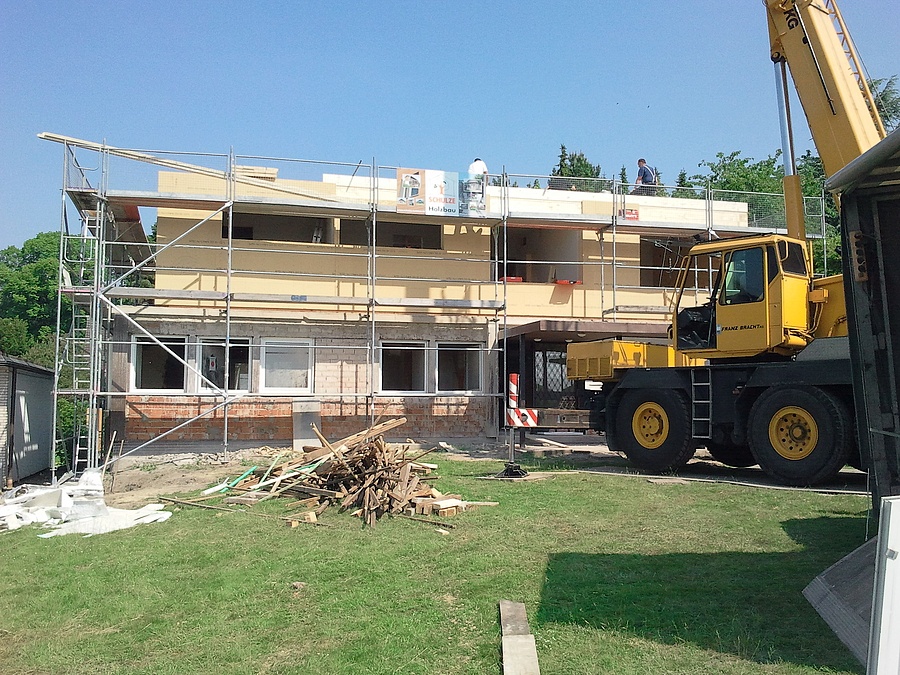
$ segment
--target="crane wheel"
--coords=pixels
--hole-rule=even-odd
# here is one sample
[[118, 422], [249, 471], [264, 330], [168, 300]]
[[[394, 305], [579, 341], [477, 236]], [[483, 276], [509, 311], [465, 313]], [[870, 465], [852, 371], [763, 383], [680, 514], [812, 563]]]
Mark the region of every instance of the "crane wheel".
[[782, 484], [796, 486], [814, 485], [832, 479], [848, 461], [853, 442], [852, 423], [846, 407], [842, 401], [825, 390], [810, 386], [785, 386], [771, 387], [758, 398], [750, 411], [748, 435], [751, 450], [761, 468], [772, 478]]
[[619, 401], [616, 410], [615, 436], [613, 446], [627, 457], [638, 468], [650, 471], [663, 471], [676, 469], [684, 465], [694, 455], [694, 447], [690, 433], [691, 423], [686, 396], [676, 390], [660, 389], [639, 389], [627, 391]]
[[758, 462], [748, 446], [737, 445], [729, 441], [720, 443], [709, 441], [705, 446], [714, 459], [719, 462], [728, 466], [742, 468], [753, 466]]

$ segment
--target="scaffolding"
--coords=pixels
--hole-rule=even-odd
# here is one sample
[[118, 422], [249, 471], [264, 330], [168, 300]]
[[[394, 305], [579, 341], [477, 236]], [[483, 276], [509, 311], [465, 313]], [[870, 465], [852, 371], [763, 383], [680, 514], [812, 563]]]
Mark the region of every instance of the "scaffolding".
[[[408, 413], [416, 401], [487, 434], [500, 429], [506, 374], [524, 365], [508, 361], [508, 341], [542, 324], [540, 397], [570, 395], [550, 343], [610, 336], [640, 324], [663, 331], [680, 251], [697, 241], [783, 229], [783, 196], [658, 186], [654, 195], [636, 195], [618, 180], [567, 178], [506, 173], [461, 180], [461, 198], [480, 198], [471, 210], [449, 216], [415, 213], [416, 187], [407, 169], [362, 162], [346, 163], [257, 156], [133, 150], [43, 133], [64, 147], [55, 410], [64, 408], [73, 420], [71, 431], [56, 428], [57, 456], [66, 451], [75, 472], [107, 462], [116, 433], [132, 452], [162, 440], [201, 438], [217, 442], [226, 453], [230, 443], [253, 435], [246, 421], [275, 419], [272, 409], [317, 402], [333, 421], [374, 423], [379, 416]], [[709, 292], [711, 269], [697, 269], [692, 290], [698, 297]], [[147, 412], [155, 406], [182, 409], [176, 416]], [[285, 430], [272, 430], [255, 441], [284, 438]], [[128, 425], [142, 415], [148, 420], [136, 435]], [[824, 216], [815, 215], [811, 230], [824, 233]]]

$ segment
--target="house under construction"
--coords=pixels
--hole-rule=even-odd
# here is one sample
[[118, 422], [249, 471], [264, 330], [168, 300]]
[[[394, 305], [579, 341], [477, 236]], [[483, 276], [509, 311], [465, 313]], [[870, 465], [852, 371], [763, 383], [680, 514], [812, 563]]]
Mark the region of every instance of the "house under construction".
[[[275, 444], [307, 436], [311, 419], [330, 437], [346, 436], [385, 416], [406, 416], [405, 437], [494, 437], [503, 429], [508, 374], [519, 373], [519, 405], [563, 411], [577, 407], [577, 392], [565, 376], [565, 344], [614, 336], [666, 336], [670, 299], [682, 253], [695, 242], [771, 231], [784, 227], [783, 196], [658, 186], [650, 195], [634, 195], [619, 181], [511, 174], [480, 175], [425, 169], [252, 156], [129, 150], [51, 134], [40, 135], [63, 148], [62, 241], [60, 267], [60, 348], [55, 401], [69, 400], [78, 412], [74, 438], [56, 438], [75, 447], [74, 469], [99, 465], [113, 436], [131, 447], [162, 441]], [[691, 270], [693, 292], [703, 301], [710, 291], [710, 265]], [[806, 203], [813, 237], [824, 229], [822, 198]], [[585, 426], [581, 420], [561, 414], [548, 426]]]

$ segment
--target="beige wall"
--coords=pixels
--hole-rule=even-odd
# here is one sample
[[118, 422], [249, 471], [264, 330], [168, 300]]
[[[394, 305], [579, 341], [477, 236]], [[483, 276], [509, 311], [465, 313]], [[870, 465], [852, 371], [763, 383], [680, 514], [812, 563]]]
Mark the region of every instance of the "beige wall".
[[[661, 289], [640, 288], [640, 236], [618, 233], [614, 242], [610, 229], [585, 227], [560, 234], [559, 230], [530, 228], [531, 246], [522, 254], [525, 281], [506, 284], [507, 319], [514, 324], [536, 318], [605, 318], [619, 306], [658, 308], [669, 305], [669, 294]], [[237, 239], [233, 241], [231, 293], [286, 295], [286, 303], [234, 302], [233, 307], [346, 312], [346, 303], [297, 304], [290, 302], [290, 296], [355, 299], [361, 307], [369, 301], [370, 256], [367, 246]], [[377, 247], [375, 260], [377, 281], [374, 293], [377, 299], [414, 299], [488, 301], [504, 299], [503, 288], [493, 283], [491, 225], [449, 221], [442, 225], [442, 250]], [[158, 255], [157, 289], [226, 292], [227, 241], [222, 238], [222, 217], [217, 214], [182, 238], [177, 246]], [[371, 189], [370, 178], [325, 174], [323, 182], [263, 178], [265, 171], [247, 171], [237, 181], [237, 197], [288, 202], [295, 199], [352, 202], [369, 200]], [[510, 187], [510, 213], [610, 217], [616, 205], [612, 194]], [[625, 207], [638, 210], [639, 221], [701, 226], [705, 223], [707, 202], [703, 200], [626, 196]], [[225, 193], [225, 179], [174, 172], [160, 172], [159, 191], [171, 194], [220, 195]], [[161, 207], [158, 212], [158, 242], [167, 244], [203, 219], [209, 212]], [[715, 219], [721, 225], [747, 225], [747, 204], [715, 202]], [[429, 314], [451, 322], [462, 314], [491, 315], [493, 310], [451, 310], [418, 306], [387, 311]], [[379, 204], [396, 204], [396, 181], [391, 177], [377, 179]], [[157, 305], [186, 306], [211, 305], [210, 301], [158, 300]], [[341, 218], [327, 221], [339, 242]], [[489, 193], [499, 200], [499, 188], [488, 188]], [[660, 320], [651, 312], [644, 319]], [[572, 258], [561, 259], [561, 250]]]

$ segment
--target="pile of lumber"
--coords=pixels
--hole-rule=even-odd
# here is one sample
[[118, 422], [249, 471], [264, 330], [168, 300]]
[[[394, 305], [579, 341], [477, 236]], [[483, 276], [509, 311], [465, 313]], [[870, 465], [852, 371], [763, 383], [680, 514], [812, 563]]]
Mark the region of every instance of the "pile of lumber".
[[213, 488], [209, 492], [227, 491], [231, 495], [224, 500], [228, 503], [252, 505], [274, 497], [290, 497], [295, 500], [289, 505], [310, 509], [296, 516], [297, 522], [312, 522], [331, 505], [336, 505], [343, 511], [349, 510], [372, 527], [384, 514], [425, 515], [453, 515], [466, 507], [459, 495], [443, 495], [427, 482], [436, 476], [428, 476], [436, 466], [418, 461], [432, 449], [409, 458], [408, 447], [397, 447], [384, 443], [383, 434], [404, 424], [406, 418], [398, 418], [375, 425], [361, 432], [331, 443], [313, 426], [322, 444], [321, 448], [305, 448], [303, 455], [279, 463], [280, 456], [267, 467], [254, 467], [235, 480]]

